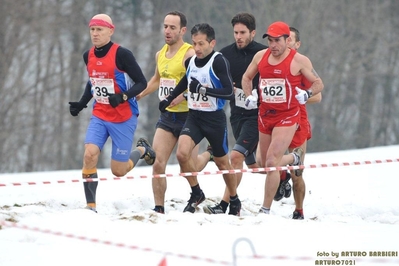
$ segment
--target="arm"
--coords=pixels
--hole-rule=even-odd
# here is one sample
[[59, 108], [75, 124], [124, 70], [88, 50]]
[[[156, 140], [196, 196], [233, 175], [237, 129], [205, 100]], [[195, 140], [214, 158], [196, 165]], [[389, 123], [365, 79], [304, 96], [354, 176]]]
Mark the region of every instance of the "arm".
[[[173, 100], [169, 106], [172, 107], [177, 105], [183, 101], [183, 100], [187, 100], [185, 96], [184, 95], [185, 92], [183, 92], [177, 97]], [[188, 58], [191, 58], [195, 53], [194, 49], [192, 47], [188, 49], [184, 57], [182, 64], [184, 65], [184, 64]], [[187, 68], [187, 66], [184, 67]]]
[[230, 69], [228, 61], [221, 55], [217, 55], [213, 63], [213, 68], [217, 77], [218, 77], [221, 83], [222, 87], [223, 88], [211, 88], [205, 87], [206, 91], [206, 95], [223, 99], [229, 99], [232, 97], [233, 93], [233, 85], [232, 78], [230, 73]]
[[300, 70], [299, 70], [302, 74], [311, 84], [310, 88], [306, 90], [310, 92], [311, 97], [316, 95], [322, 91], [324, 87], [324, 85], [321, 79], [317, 73], [314, 69], [310, 60], [305, 56], [298, 53], [295, 56], [296, 60], [300, 66]]
[[322, 93], [317, 93], [319, 94], [314, 95], [310, 98], [309, 99], [307, 102], [307, 104], [309, 104], [320, 103], [322, 99]]
[[262, 58], [266, 50], [262, 50], [258, 52], [257, 52], [253, 58], [247, 69], [243, 75], [241, 83], [242, 87], [243, 90], [246, 96], [247, 97], [251, 95], [252, 95], [252, 88], [253, 90], [252, 82], [255, 76], [257, 75], [258, 71], [258, 64]]
[[79, 102], [80, 102], [85, 105], [87, 105], [87, 104], [92, 98], [91, 87], [91, 83], [88, 81], [86, 84], [84, 92]]
[[[87, 107], [88, 102], [90, 101], [92, 97], [91, 90], [91, 83], [88, 81], [86, 84], [85, 89], [81, 98], [79, 101], [80, 102], [69, 102], [70, 107], [69, 107], [71, 115], [74, 116], [79, 116], [77, 115], [81, 112], [80, 111]], [[86, 66], [87, 65], [88, 57], [88, 51], [84, 53], [83, 58], [85, 62]]]
[[155, 56], [155, 60], [156, 64], [155, 65], [155, 70], [154, 74], [148, 83], [146, 88], [139, 94], [136, 97], [137, 100], [139, 100], [144, 97], [152, 93], [158, 89], [159, 88], [160, 78], [160, 77], [157, 65], [159, 54], [160, 51], [158, 51]]
[[147, 87], [147, 82], [142, 71], [135, 58], [132, 52], [125, 48], [119, 47], [116, 54], [116, 64], [118, 68], [126, 72], [129, 76], [134, 82], [135, 84], [125, 92], [129, 99], [134, 97], [143, 91]]

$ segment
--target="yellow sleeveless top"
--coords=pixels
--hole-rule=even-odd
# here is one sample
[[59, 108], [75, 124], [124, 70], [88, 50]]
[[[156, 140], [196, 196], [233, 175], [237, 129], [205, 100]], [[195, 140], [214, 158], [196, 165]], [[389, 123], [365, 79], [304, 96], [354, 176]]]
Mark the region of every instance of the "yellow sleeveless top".
[[[177, 52], [172, 58], [166, 58], [165, 55], [168, 49], [168, 45], [166, 43], [162, 48], [158, 56], [157, 68], [159, 72], [160, 78], [160, 83], [158, 93], [159, 99], [162, 100], [169, 95], [170, 91], [174, 89], [181, 79], [185, 76], [186, 72], [183, 61], [186, 53], [188, 49], [192, 47], [189, 43], [184, 43]], [[182, 102], [175, 106], [166, 108], [167, 111], [172, 112], [188, 112], [188, 108], [187, 101], [183, 100]]]

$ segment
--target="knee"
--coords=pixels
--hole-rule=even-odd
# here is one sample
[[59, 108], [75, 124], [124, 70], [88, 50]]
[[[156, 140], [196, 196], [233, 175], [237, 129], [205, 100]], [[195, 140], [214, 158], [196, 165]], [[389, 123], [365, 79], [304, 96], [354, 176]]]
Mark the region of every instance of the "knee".
[[127, 172], [121, 169], [111, 169], [113, 175], [117, 177], [121, 177], [125, 175]]
[[153, 166], [153, 174], [163, 174], [165, 173], [166, 165], [165, 163], [161, 162], [160, 161], [156, 159]]
[[226, 154], [226, 156], [215, 158], [214, 159], [215, 164], [218, 168], [220, 170], [229, 170], [233, 169], [233, 167], [229, 160], [229, 159]]
[[84, 153], [84, 159], [83, 157], [84, 162], [89, 163], [96, 161], [97, 157], [97, 154], [94, 153], [89, 150], [91, 149], [86, 149]]
[[279, 165], [277, 165], [277, 161], [276, 157], [272, 156], [271, 156], [267, 158], [266, 157], [265, 166], [266, 167], [275, 167]]
[[244, 155], [241, 153], [236, 151], [232, 151], [230, 155], [230, 160], [233, 167], [242, 167], [242, 165], [245, 159]]
[[187, 163], [189, 161], [191, 154], [185, 151], [181, 150], [177, 150], [176, 155], [178, 162], [181, 164]]

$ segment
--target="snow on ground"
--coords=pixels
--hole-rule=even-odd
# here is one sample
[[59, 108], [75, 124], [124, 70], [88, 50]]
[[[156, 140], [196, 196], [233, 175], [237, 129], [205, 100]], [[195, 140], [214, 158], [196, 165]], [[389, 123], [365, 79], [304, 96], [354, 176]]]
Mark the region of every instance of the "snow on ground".
[[[207, 199], [195, 214], [182, 212], [190, 195], [189, 185], [183, 177], [168, 177], [168, 189], [166, 195], [166, 215], [153, 213], [153, 198], [151, 186], [151, 167], [139, 167], [131, 171], [127, 176], [135, 176], [133, 180], [101, 181], [97, 190], [98, 214], [81, 208], [85, 206], [82, 183], [69, 182], [81, 176], [81, 170], [8, 174], [0, 175], [0, 193], [0, 266], [90, 265], [259, 265], [335, 265], [399, 265], [399, 197], [396, 190], [399, 184], [397, 174], [398, 162], [310, 169], [305, 170], [306, 194], [303, 221], [292, 220], [291, 216], [295, 206], [293, 196], [273, 203], [271, 215], [257, 214], [263, 200], [264, 174], [245, 173], [238, 192], [243, 206], [240, 217], [225, 215], [207, 215], [202, 210], [202, 206], [219, 202], [225, 187], [221, 175], [201, 175], [198, 179]], [[305, 165], [326, 163], [359, 162], [399, 158], [399, 145], [358, 150], [312, 153], [307, 155]], [[369, 252], [391, 252], [391, 257], [372, 257]], [[99, 177], [113, 178], [109, 169], [100, 169]], [[178, 165], [169, 165], [166, 172], [176, 174], [179, 170]], [[210, 162], [205, 170], [215, 172], [216, 166]], [[21, 186], [13, 186], [10, 182], [24, 182]], [[53, 182], [59, 180], [66, 180], [62, 185]], [[30, 186], [25, 182], [35, 182], [41, 183]], [[43, 184], [39, 181], [51, 181], [53, 184]], [[253, 256], [252, 246], [257, 256]]]

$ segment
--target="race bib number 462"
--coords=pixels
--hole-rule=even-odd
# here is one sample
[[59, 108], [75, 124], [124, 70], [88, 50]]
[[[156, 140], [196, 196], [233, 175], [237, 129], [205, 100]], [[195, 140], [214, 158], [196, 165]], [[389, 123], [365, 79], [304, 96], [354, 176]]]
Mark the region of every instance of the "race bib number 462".
[[285, 79], [276, 78], [272, 78], [270, 79], [260, 79], [259, 86], [261, 93], [261, 101], [268, 103], [282, 103], [287, 101], [286, 88], [285, 90], [286, 83]]

